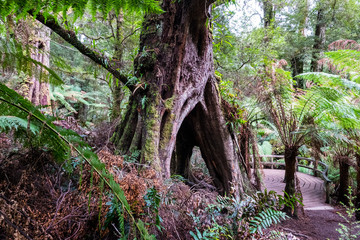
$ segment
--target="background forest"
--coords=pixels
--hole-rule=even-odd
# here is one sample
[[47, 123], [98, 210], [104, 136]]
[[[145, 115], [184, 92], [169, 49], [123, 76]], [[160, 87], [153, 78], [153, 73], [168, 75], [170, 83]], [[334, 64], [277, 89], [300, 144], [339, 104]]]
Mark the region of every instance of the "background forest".
[[[0, 0], [0, 239], [290, 239], [311, 239], [276, 226], [279, 222], [305, 218], [296, 172], [302, 172], [322, 178], [326, 187], [327, 202], [338, 206], [347, 223], [339, 227], [337, 238], [357, 240], [360, 216], [360, 104], [360, 2], [356, 0], [240, 0], [226, 1], [156, 0], [96, 1], [79, 0], [21, 1]], [[263, 169], [270, 167], [265, 155], [283, 155], [275, 168], [283, 168], [286, 186], [282, 194], [264, 189]], [[311, 158], [315, 161], [299, 160], [295, 157]]]

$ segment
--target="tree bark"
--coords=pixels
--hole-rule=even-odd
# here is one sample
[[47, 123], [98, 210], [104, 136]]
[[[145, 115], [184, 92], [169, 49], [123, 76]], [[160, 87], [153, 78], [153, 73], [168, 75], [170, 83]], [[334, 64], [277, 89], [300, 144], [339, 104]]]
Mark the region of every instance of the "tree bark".
[[[241, 156], [242, 157], [245, 164], [246, 172], [249, 179], [251, 179], [251, 175], [250, 156], [250, 147], [249, 149], [250, 141], [249, 139], [250, 137], [249, 131], [251, 131], [251, 129], [249, 129], [249, 127], [246, 123], [241, 126], [239, 137], [240, 152]], [[255, 157], [254, 160], [255, 162]]]
[[349, 170], [350, 166], [349, 164], [349, 160], [347, 156], [338, 156], [337, 158], [339, 162], [340, 174], [340, 183], [338, 193], [338, 202], [341, 202], [346, 205], [348, 204], [348, 199], [346, 196], [348, 195], [349, 179]]
[[195, 1], [189, 0], [179, 1], [165, 0], [161, 3], [165, 13], [158, 15], [147, 15], [143, 24], [140, 40], [139, 53], [134, 61], [135, 73], [140, 81], [130, 97], [128, 108], [123, 121], [117, 128], [113, 137], [113, 141], [121, 153], [125, 154], [137, 149], [142, 151], [140, 162], [149, 164], [157, 170], [160, 177], [169, 178], [171, 174], [171, 169], [186, 176], [192, 149], [195, 146], [199, 146], [206, 164], [213, 179], [213, 183], [221, 193], [234, 193], [238, 195], [242, 194], [247, 184], [240, 171], [231, 136], [222, 112], [217, 81], [214, 76], [212, 45], [212, 38], [208, 26], [208, 18], [210, 14], [210, 1], [202, 0]]
[[[115, 20], [115, 26], [116, 26], [114, 30], [115, 31], [114, 38], [115, 36], [114, 42], [115, 42], [114, 46], [114, 50], [113, 59], [115, 62], [115, 69], [120, 70], [124, 67], [123, 58], [124, 49], [122, 43], [122, 42], [124, 38], [123, 21], [124, 21], [122, 12], [120, 12], [118, 16], [114, 16]], [[110, 113], [111, 119], [112, 120], [114, 120], [120, 117], [121, 113], [121, 104], [124, 98], [125, 94], [123, 90], [123, 84], [115, 79], [116, 80], [112, 81], [111, 87], [113, 100], [112, 99], [111, 115]]]
[[[290, 61], [291, 61], [292, 76], [294, 77], [304, 72], [304, 54], [305, 50], [303, 45], [300, 45], [298, 49], [293, 56]], [[305, 32], [308, 15], [309, 11], [309, 7], [308, 0], [304, 0], [306, 1], [300, 1], [298, 2], [297, 11], [301, 14], [301, 18], [300, 18], [298, 31], [300, 36], [304, 38], [306, 38]], [[305, 88], [304, 84], [304, 80], [300, 78], [296, 78], [297, 83], [297, 87], [301, 88]]]
[[[24, 49], [28, 48], [30, 53], [30, 57], [34, 60], [44, 65], [45, 66], [49, 67], [50, 63], [49, 53], [50, 51], [50, 29], [49, 29], [38, 22], [38, 21], [28, 18], [29, 19], [22, 20], [15, 26], [14, 33], [16, 39], [22, 43]], [[22, 84], [18, 90], [20, 94], [27, 98], [35, 105], [43, 105], [50, 106], [50, 95], [49, 84], [47, 81], [47, 73], [41, 66], [33, 64], [32, 66], [32, 75], [25, 80]]]
[[356, 195], [356, 199], [355, 208], [358, 210], [355, 213], [356, 219], [359, 220], [360, 220], [360, 187], [360, 154], [357, 154], [355, 155], [356, 159], [356, 170], [357, 174], [356, 179], [357, 184]]
[[263, 9], [264, 23], [264, 27], [265, 29], [270, 27], [273, 23], [275, 19], [275, 13], [274, 6], [272, 2], [272, 0], [263, 0]]
[[[296, 190], [295, 182], [296, 164], [296, 159], [298, 152], [298, 147], [294, 146], [285, 146], [285, 156], [284, 154], [285, 162], [285, 183], [286, 181], [285, 191], [290, 197], [295, 196]], [[285, 206], [284, 211], [289, 215], [295, 217], [297, 217], [297, 207], [295, 204], [294, 208], [296, 208], [294, 210], [289, 207]]]
[[313, 48], [313, 53], [311, 63], [311, 72], [315, 72], [320, 70], [318, 66], [318, 61], [320, 58], [320, 56], [323, 51], [325, 47], [326, 34], [326, 30], [325, 11], [324, 6], [320, 6], [318, 10], [316, 27], [315, 28], [315, 36]]
[[270, 42], [270, 40], [268, 32], [269, 28], [273, 26], [275, 19], [275, 13], [274, 6], [272, 2], [272, 0], [264, 0], [262, 1], [263, 5], [263, 17], [265, 34], [264, 37], [264, 43], [266, 43]]
[[[292, 76], [294, 77], [304, 72], [304, 61], [303, 57], [301, 53], [297, 53], [292, 59], [291, 57], [291, 64]], [[301, 78], [295, 78], [296, 80], [296, 86], [299, 88], [304, 89], [305, 87], [304, 80]]]

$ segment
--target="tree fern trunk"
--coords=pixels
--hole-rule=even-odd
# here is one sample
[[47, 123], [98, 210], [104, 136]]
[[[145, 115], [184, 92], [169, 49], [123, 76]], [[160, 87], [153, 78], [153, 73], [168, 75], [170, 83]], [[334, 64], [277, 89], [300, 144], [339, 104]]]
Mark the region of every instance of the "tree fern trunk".
[[338, 202], [341, 202], [345, 204], [348, 204], [348, 200], [346, 196], [347, 194], [348, 196], [349, 178], [349, 170], [350, 166], [349, 164], [349, 160], [347, 156], [338, 156], [337, 158], [339, 162], [340, 174], [340, 183], [338, 191]]
[[[285, 146], [285, 157], [284, 155], [285, 161], [285, 183], [286, 181], [285, 191], [290, 197], [295, 196], [296, 190], [296, 185], [295, 187], [296, 181], [295, 182], [296, 164], [296, 159], [298, 152], [298, 147], [294, 146]], [[297, 217], [297, 206], [293, 206], [295, 207], [294, 211], [289, 207], [285, 207], [285, 211], [288, 215], [292, 216]]]

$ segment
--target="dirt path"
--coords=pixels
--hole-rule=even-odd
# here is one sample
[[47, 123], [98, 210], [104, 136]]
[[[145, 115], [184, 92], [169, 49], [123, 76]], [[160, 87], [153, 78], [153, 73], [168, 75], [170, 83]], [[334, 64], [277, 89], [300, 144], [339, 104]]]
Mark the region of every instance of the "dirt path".
[[[325, 193], [322, 180], [318, 178], [302, 173], [297, 172], [297, 175], [300, 181], [300, 185], [303, 196], [303, 200], [305, 213], [305, 217], [297, 220], [295, 219], [291, 219], [279, 224], [278, 229], [286, 232], [290, 232], [297, 237], [301, 239], [321, 240], [332, 239], [339, 239], [339, 234], [336, 230], [339, 226], [339, 222], [344, 223], [344, 220], [335, 212], [343, 212], [344, 210], [340, 208], [335, 208], [330, 205], [325, 203]], [[280, 194], [285, 189], [285, 182], [283, 184], [284, 170], [263, 169], [265, 174], [264, 179], [265, 187], [269, 190], [273, 190]]]

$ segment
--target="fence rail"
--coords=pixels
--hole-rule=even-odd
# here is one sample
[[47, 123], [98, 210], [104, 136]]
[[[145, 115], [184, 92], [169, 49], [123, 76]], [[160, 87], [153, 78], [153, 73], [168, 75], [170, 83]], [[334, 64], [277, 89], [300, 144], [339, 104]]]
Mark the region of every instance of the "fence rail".
[[[331, 180], [328, 177], [328, 170], [329, 168], [327, 164], [323, 162], [319, 161], [318, 160], [318, 164], [322, 166], [323, 170], [316, 168], [315, 163], [315, 159], [311, 158], [300, 157], [296, 157], [296, 170], [298, 171], [299, 167], [307, 168], [308, 169], [313, 170], [313, 175], [316, 176], [318, 175], [315, 173], [320, 173], [320, 177], [324, 180], [324, 186], [326, 193], [326, 203], [329, 203], [330, 198], [329, 196], [330, 188], [330, 184]], [[278, 162], [278, 160], [283, 159], [284, 159], [284, 155], [259, 155], [259, 157], [264, 158], [270, 159], [270, 161], [260, 163], [264, 166], [270, 166], [272, 170], [275, 166], [273, 165], [280, 166], [285, 166], [285, 162]], [[299, 163], [299, 160], [306, 160], [307, 164], [306, 165]], [[251, 156], [252, 162], [250, 163], [253, 168], [254, 168], [254, 158], [255, 157]]]

